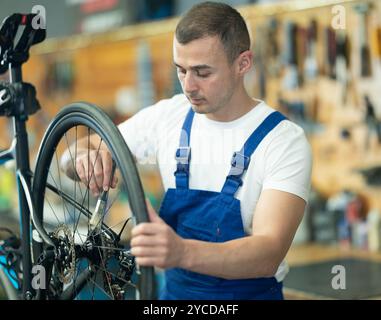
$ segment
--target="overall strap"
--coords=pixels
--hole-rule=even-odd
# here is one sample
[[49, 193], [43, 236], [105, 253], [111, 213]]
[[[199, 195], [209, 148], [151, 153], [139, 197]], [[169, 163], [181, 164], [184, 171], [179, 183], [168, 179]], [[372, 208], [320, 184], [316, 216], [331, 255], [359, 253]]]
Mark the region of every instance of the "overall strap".
[[190, 141], [190, 137], [192, 124], [194, 116], [194, 112], [191, 107], [184, 121], [180, 136], [180, 142], [179, 147], [176, 151], [175, 158], [177, 162], [177, 169], [174, 174], [176, 179], [176, 188], [185, 189], [189, 189], [189, 165], [191, 156]]
[[242, 149], [238, 152], [234, 152], [231, 162], [231, 168], [229, 173], [226, 179], [223, 187], [221, 192], [228, 195], [234, 196], [237, 191], [242, 184], [242, 177], [249, 165], [251, 156], [255, 151], [261, 142], [272, 129], [276, 127], [279, 123], [287, 118], [279, 112], [275, 111], [269, 115], [249, 137], [245, 143]]

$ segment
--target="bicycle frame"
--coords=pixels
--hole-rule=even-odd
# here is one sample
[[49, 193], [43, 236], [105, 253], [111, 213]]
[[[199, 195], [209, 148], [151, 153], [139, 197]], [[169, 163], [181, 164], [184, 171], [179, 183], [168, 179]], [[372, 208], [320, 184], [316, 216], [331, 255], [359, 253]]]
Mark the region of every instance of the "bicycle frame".
[[[32, 173], [30, 169], [28, 138], [26, 127], [28, 116], [39, 110], [39, 105], [35, 95], [35, 90], [33, 86], [22, 82], [22, 71], [21, 66], [29, 59], [29, 50], [32, 45], [42, 42], [46, 36], [46, 31], [43, 29], [33, 29], [32, 21], [36, 16], [36, 14], [14, 14], [4, 19], [0, 27], [0, 59], [1, 63], [0, 68], [0, 73], [9, 72], [9, 84], [14, 87], [10, 88], [13, 93], [8, 96], [7, 101], [1, 101], [3, 106], [5, 102], [10, 102], [10, 108], [2, 110], [2, 116], [6, 116], [13, 119], [13, 139], [11, 147], [7, 150], [0, 152], [0, 166], [11, 160], [15, 160], [16, 170], [17, 190], [19, 203], [20, 221], [20, 231], [23, 273], [22, 286], [22, 299], [31, 299], [34, 294], [32, 286], [32, 276], [31, 271], [32, 267], [31, 240], [32, 229], [31, 216], [31, 211], [33, 214], [33, 206], [31, 194], [31, 183]], [[0, 277], [7, 286], [6, 290], [12, 291], [12, 287], [8, 283], [12, 283], [12, 279], [6, 280], [7, 274], [5, 269], [1, 268]], [[36, 228], [43, 239], [51, 244], [50, 239], [38, 224]], [[23, 30], [17, 42], [15, 41], [18, 32], [23, 25]], [[18, 288], [13, 288], [17, 291]], [[13, 291], [11, 296], [14, 296]]]
[[[30, 299], [33, 297], [32, 278], [31, 270], [32, 268], [31, 241], [31, 230], [30, 211], [26, 196], [28, 193], [30, 196], [31, 176], [29, 154], [28, 137], [26, 127], [27, 116], [23, 115], [13, 117], [13, 134], [14, 138], [11, 148], [0, 153], [0, 164], [3, 164], [11, 160], [15, 160], [17, 176], [17, 189], [19, 202], [20, 220], [20, 226], [21, 248], [23, 253], [22, 258], [23, 273], [22, 296], [25, 299]], [[21, 67], [14, 68], [10, 67], [9, 74], [10, 83], [22, 82], [22, 74]], [[22, 175], [26, 183], [27, 189], [24, 189], [20, 182], [19, 175]]]

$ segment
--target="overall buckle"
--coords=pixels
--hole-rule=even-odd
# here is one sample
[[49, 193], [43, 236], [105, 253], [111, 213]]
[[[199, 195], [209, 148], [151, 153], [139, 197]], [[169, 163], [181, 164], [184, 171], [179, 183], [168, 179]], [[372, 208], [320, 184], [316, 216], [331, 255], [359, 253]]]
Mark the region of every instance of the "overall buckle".
[[250, 157], [246, 156], [243, 154], [239, 152], [234, 152], [231, 162], [232, 170], [235, 169], [237, 170], [235, 171], [239, 171], [242, 173], [248, 168], [250, 161]]
[[191, 155], [191, 149], [188, 145], [188, 147], [179, 147], [176, 151], [175, 158], [178, 164], [186, 165], [189, 164], [190, 159]]

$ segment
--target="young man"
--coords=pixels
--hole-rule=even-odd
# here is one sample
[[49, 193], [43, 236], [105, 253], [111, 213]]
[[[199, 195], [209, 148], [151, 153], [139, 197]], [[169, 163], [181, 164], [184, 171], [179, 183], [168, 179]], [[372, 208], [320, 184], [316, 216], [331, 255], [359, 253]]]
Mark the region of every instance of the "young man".
[[[244, 20], [236, 10], [225, 4], [206, 2], [194, 6], [180, 21], [176, 29], [173, 45], [173, 58], [184, 93], [162, 101], [141, 111], [118, 127], [139, 162], [148, 151], [157, 160], [166, 193], [159, 213], [149, 208], [150, 222], [140, 224], [132, 230], [131, 250], [139, 265], [165, 268], [166, 284], [160, 299], [282, 299], [282, 282], [287, 272], [287, 265], [283, 260], [288, 250], [304, 212], [310, 186], [311, 158], [310, 148], [302, 129], [271, 108], [264, 102], [250, 97], [244, 87], [244, 76], [252, 66], [249, 34]], [[104, 177], [108, 177], [110, 166], [103, 164]], [[81, 169], [77, 169], [79, 175], [83, 176]], [[105, 178], [103, 185], [109, 185]]]

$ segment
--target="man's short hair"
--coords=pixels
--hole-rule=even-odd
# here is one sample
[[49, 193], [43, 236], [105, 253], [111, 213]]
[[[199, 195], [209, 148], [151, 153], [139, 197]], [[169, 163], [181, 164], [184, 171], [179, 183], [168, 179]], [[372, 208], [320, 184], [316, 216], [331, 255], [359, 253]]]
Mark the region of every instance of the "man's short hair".
[[181, 19], [176, 28], [175, 35], [178, 42], [183, 45], [197, 39], [201, 39], [210, 36], [219, 36], [225, 50], [229, 63], [231, 63], [243, 52], [250, 49], [250, 36], [245, 22], [242, 16], [237, 10], [226, 4], [207, 1], [193, 6]]

